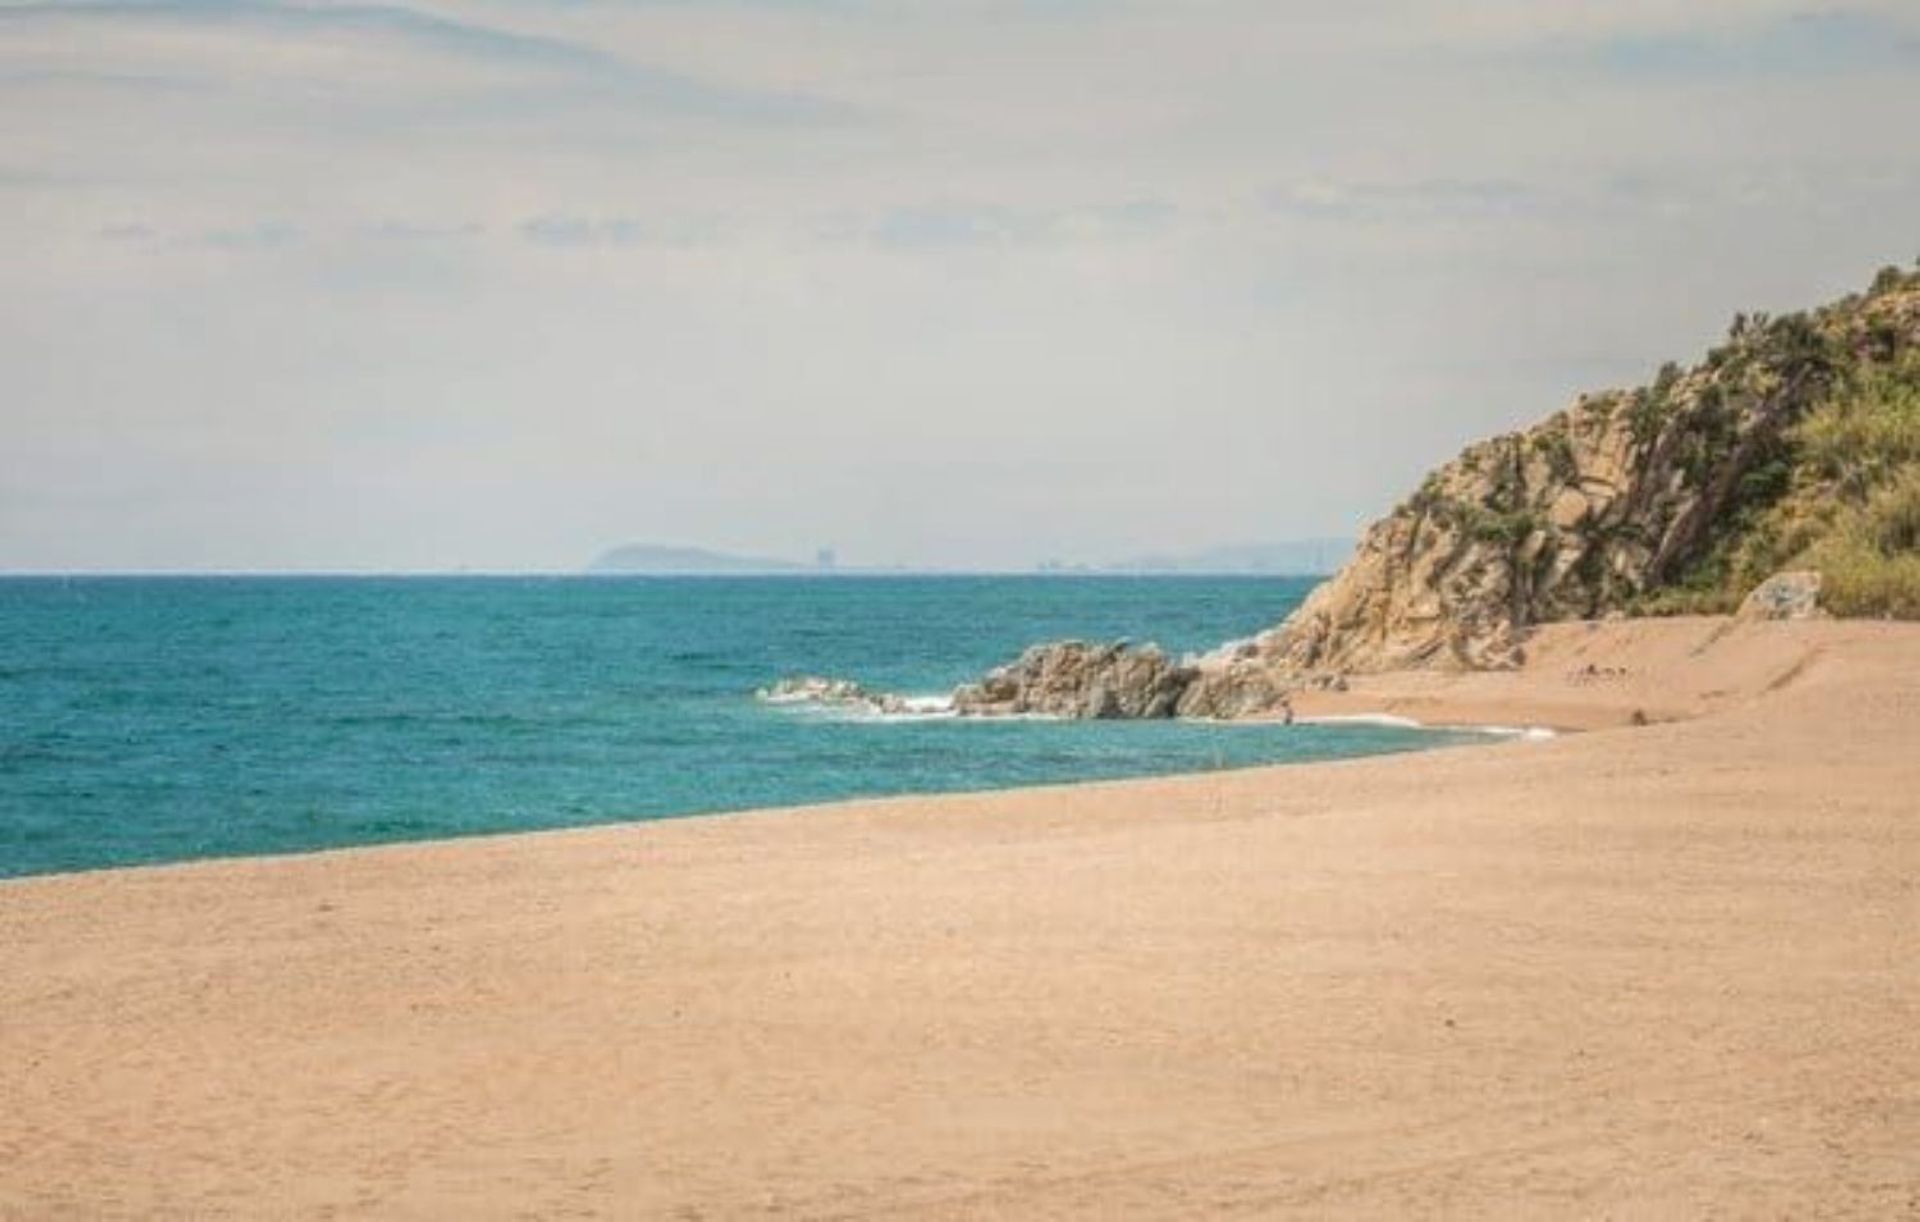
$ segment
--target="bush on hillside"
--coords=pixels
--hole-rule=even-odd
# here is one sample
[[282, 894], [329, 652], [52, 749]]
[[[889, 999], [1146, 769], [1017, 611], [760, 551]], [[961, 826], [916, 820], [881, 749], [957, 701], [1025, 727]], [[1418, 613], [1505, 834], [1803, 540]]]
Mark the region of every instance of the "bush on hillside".
[[1850, 392], [1840, 394], [1809, 415], [1796, 432], [1811, 471], [1834, 483], [1842, 496], [1861, 497], [1905, 468], [1920, 462], [1920, 360], [1911, 355], [1897, 369], [1872, 375]]

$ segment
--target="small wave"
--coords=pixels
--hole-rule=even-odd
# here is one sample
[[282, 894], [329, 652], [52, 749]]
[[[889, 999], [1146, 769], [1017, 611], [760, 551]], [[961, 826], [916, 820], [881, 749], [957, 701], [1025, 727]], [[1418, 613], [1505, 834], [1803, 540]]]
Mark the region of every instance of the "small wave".
[[1408, 717], [1389, 714], [1351, 714], [1298, 718], [1295, 724], [1308, 725], [1362, 725], [1406, 729], [1448, 731], [1483, 734], [1488, 736], [1516, 738], [1531, 741], [1543, 741], [1558, 737], [1557, 732], [1550, 728], [1539, 726], [1471, 725], [1433, 726]]
[[763, 689], [755, 694], [760, 703], [777, 706], [818, 706], [827, 702], [818, 696], [804, 692]]
[[959, 716], [949, 695], [932, 695], [928, 696], [891, 696], [884, 700], [858, 705], [834, 705], [814, 706], [821, 713], [844, 720], [883, 724], [935, 720], [958, 720]]
[[954, 703], [951, 694], [944, 695], [904, 696], [900, 698], [902, 711], [910, 715], [929, 715], [954, 712]]
[[1415, 719], [1389, 714], [1346, 714], [1296, 718], [1294, 725], [1359, 725], [1409, 729], [1421, 729], [1430, 728]]
[[1517, 738], [1529, 741], [1543, 741], [1558, 738], [1558, 733], [1551, 728], [1539, 726], [1516, 727], [1496, 725], [1461, 727], [1467, 730], [1492, 736]]
[[1040, 713], [961, 713], [955, 706], [953, 693], [903, 694], [870, 691], [850, 681], [801, 678], [787, 680], [755, 692], [756, 701], [787, 713], [840, 722], [879, 725], [947, 721], [985, 724], [1016, 722], [1051, 722], [1067, 720], [1059, 715]]
[[[925, 697], [926, 704], [916, 709], [896, 708], [890, 710], [819, 706], [789, 709], [794, 713], [842, 723], [878, 726], [940, 722], [958, 725], [983, 726], [1029, 723], [1064, 723], [1076, 720], [1057, 714], [1032, 712], [1018, 713], [959, 713], [947, 697]], [[1108, 726], [1146, 723], [1103, 722]]]
[[829, 718], [848, 722], [871, 725], [920, 724], [935, 721], [961, 721], [960, 715], [950, 710], [942, 711], [908, 712], [900, 711], [886, 712], [876, 710], [863, 712], [829, 712]]
[[776, 707], [851, 720], [898, 721], [957, 716], [951, 694], [904, 695], [871, 691], [852, 681], [805, 676], [787, 679], [755, 693], [761, 703]]

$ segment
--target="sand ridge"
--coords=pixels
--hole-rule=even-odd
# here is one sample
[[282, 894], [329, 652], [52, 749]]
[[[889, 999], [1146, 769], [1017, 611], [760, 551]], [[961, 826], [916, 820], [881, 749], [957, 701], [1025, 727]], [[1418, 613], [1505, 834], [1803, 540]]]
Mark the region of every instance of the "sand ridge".
[[[1390, 693], [1405, 709], [1519, 723], [1612, 724], [1639, 708], [1662, 724], [1386, 759], [828, 808], [17, 881], [0, 893], [0, 1216], [787, 1217], [1168, 1216], [1899, 1216], [1920, 1210], [1920, 631], [1908, 625], [1677, 623], [1583, 626], [1535, 642], [1524, 673], [1356, 686], [1354, 704]], [[1626, 672], [1581, 683], [1587, 664]]]

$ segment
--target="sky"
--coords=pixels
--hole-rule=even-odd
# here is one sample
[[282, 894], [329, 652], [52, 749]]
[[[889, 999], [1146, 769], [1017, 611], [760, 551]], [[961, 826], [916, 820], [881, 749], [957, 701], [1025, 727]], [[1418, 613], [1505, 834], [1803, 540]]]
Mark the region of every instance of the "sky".
[[0, 3], [0, 570], [567, 571], [634, 540], [799, 558], [832, 546], [843, 563], [998, 568], [1354, 533], [1463, 445], [1703, 351], [1737, 311], [1812, 306], [1920, 254], [1920, 5], [1901, 0], [705, 0], [23, 0]]

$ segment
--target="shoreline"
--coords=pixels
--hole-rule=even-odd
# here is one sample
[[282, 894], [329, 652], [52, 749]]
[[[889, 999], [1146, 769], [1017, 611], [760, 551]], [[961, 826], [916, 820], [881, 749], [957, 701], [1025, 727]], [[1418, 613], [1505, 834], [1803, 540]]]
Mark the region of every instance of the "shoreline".
[[[1337, 695], [1454, 712], [1525, 700], [1597, 726], [1552, 740], [1166, 777], [819, 806], [30, 877], [0, 887], [0, 1216], [512, 1216], [531, 1212], [666, 1216], [1282, 1215], [1900, 1213], [1920, 1195], [1920, 1049], [1911, 1038], [1920, 792], [1920, 625], [1638, 622], [1538, 636], [1519, 675], [1370, 678]], [[1614, 733], [1636, 707], [1654, 724]]]
[[1534, 725], [1483, 724], [1466, 721], [1427, 722], [1387, 712], [1365, 711], [1352, 713], [1297, 717], [1292, 724], [1313, 726], [1342, 725], [1371, 725], [1418, 730], [1450, 730], [1503, 739], [1543, 740], [1581, 731]]
[[[1295, 725], [1357, 724], [1481, 734], [1494, 739], [1536, 742], [1603, 729], [1637, 726], [1632, 712], [1648, 704], [1661, 711], [1647, 723], [1692, 720], [1765, 691], [1778, 677], [1803, 667], [1830, 625], [1851, 624], [1872, 632], [1871, 621], [1743, 622], [1724, 616], [1612, 621], [1580, 621], [1540, 626], [1527, 637], [1532, 656], [1523, 670], [1504, 672], [1401, 671], [1350, 677], [1348, 690], [1294, 692]], [[613, 819], [564, 827], [483, 831], [460, 835], [321, 846], [315, 848], [96, 866], [0, 878], [0, 889], [34, 881], [129, 871], [169, 870], [230, 863], [271, 863], [329, 854], [367, 852], [505, 838], [560, 835], [699, 820], [780, 817], [874, 804], [1051, 792], [1213, 776], [1223, 772], [1265, 772], [1424, 754], [1455, 744], [1332, 759], [1260, 763], [1203, 771], [1061, 781], [1004, 788], [870, 795], [811, 802]], [[1636, 702], [1605, 691], [1567, 695], [1554, 672], [1564, 664], [1572, 669], [1566, 682], [1577, 685], [1583, 658], [1631, 652], [1650, 638], [1662, 646], [1654, 653], [1662, 666], [1632, 690], [1651, 699]], [[1696, 659], [1728, 637], [1762, 645], [1736, 660], [1730, 676], [1709, 666], [1694, 674], [1676, 658]], [[1189, 724], [1226, 729], [1267, 724], [1276, 718], [1264, 716], [1233, 721], [1195, 719]], [[1030, 713], [1019, 719], [1058, 720]]]
[[[457, 835], [333, 845], [312, 848], [105, 865], [0, 878], [0, 893], [13, 886], [108, 875], [168, 872], [238, 865], [274, 866], [319, 857], [427, 849], [471, 843], [591, 835], [705, 821], [782, 820], [877, 806], [892, 807], [1011, 796], [1036, 799], [1167, 782], [1200, 781], [1210, 777], [1267, 773], [1414, 757], [1471, 744], [1442, 743], [1427, 747], [1330, 758], [1237, 764], [1203, 770], [1061, 781], [992, 788], [878, 794], [790, 804], [688, 812], [551, 827], [476, 831]], [[1538, 727], [1429, 725], [1390, 715], [1359, 714], [1300, 720], [1296, 724], [1381, 724], [1407, 728], [1484, 734], [1491, 740], [1485, 747], [1529, 740]], [[1249, 719], [1241, 721], [1196, 721], [1192, 724], [1230, 730], [1259, 723]], [[1557, 737], [1560, 732], [1548, 730], [1545, 737]]]
[[[168, 870], [229, 863], [273, 863], [329, 854], [365, 852], [501, 838], [549, 836], [697, 820], [796, 816], [840, 807], [1003, 794], [1044, 793], [1088, 787], [1124, 786], [1145, 782], [1212, 776], [1221, 773], [1278, 770], [1417, 754], [1464, 745], [1457, 742], [1443, 742], [1411, 750], [1395, 748], [1367, 754], [1235, 764], [1202, 770], [1065, 780], [1002, 787], [876, 794], [775, 805], [691, 811], [635, 817], [621, 816], [566, 826], [474, 831], [456, 835], [321, 845], [315, 847], [97, 865], [0, 877], [0, 890], [29, 882], [110, 873]], [[1378, 725], [1399, 728], [1479, 734], [1495, 740], [1538, 740], [1562, 733], [1545, 727], [1420, 722], [1394, 713], [1360, 713], [1297, 718], [1299, 725]], [[1270, 725], [1267, 719], [1250, 718], [1233, 721], [1193, 719], [1182, 724], [1226, 731]], [[1048, 715], [1025, 714], [1007, 718], [985, 718], [981, 721], [1065, 721]], [[891, 719], [896, 715], [876, 714], [874, 719]], [[904, 715], [916, 721], [928, 715]]]

